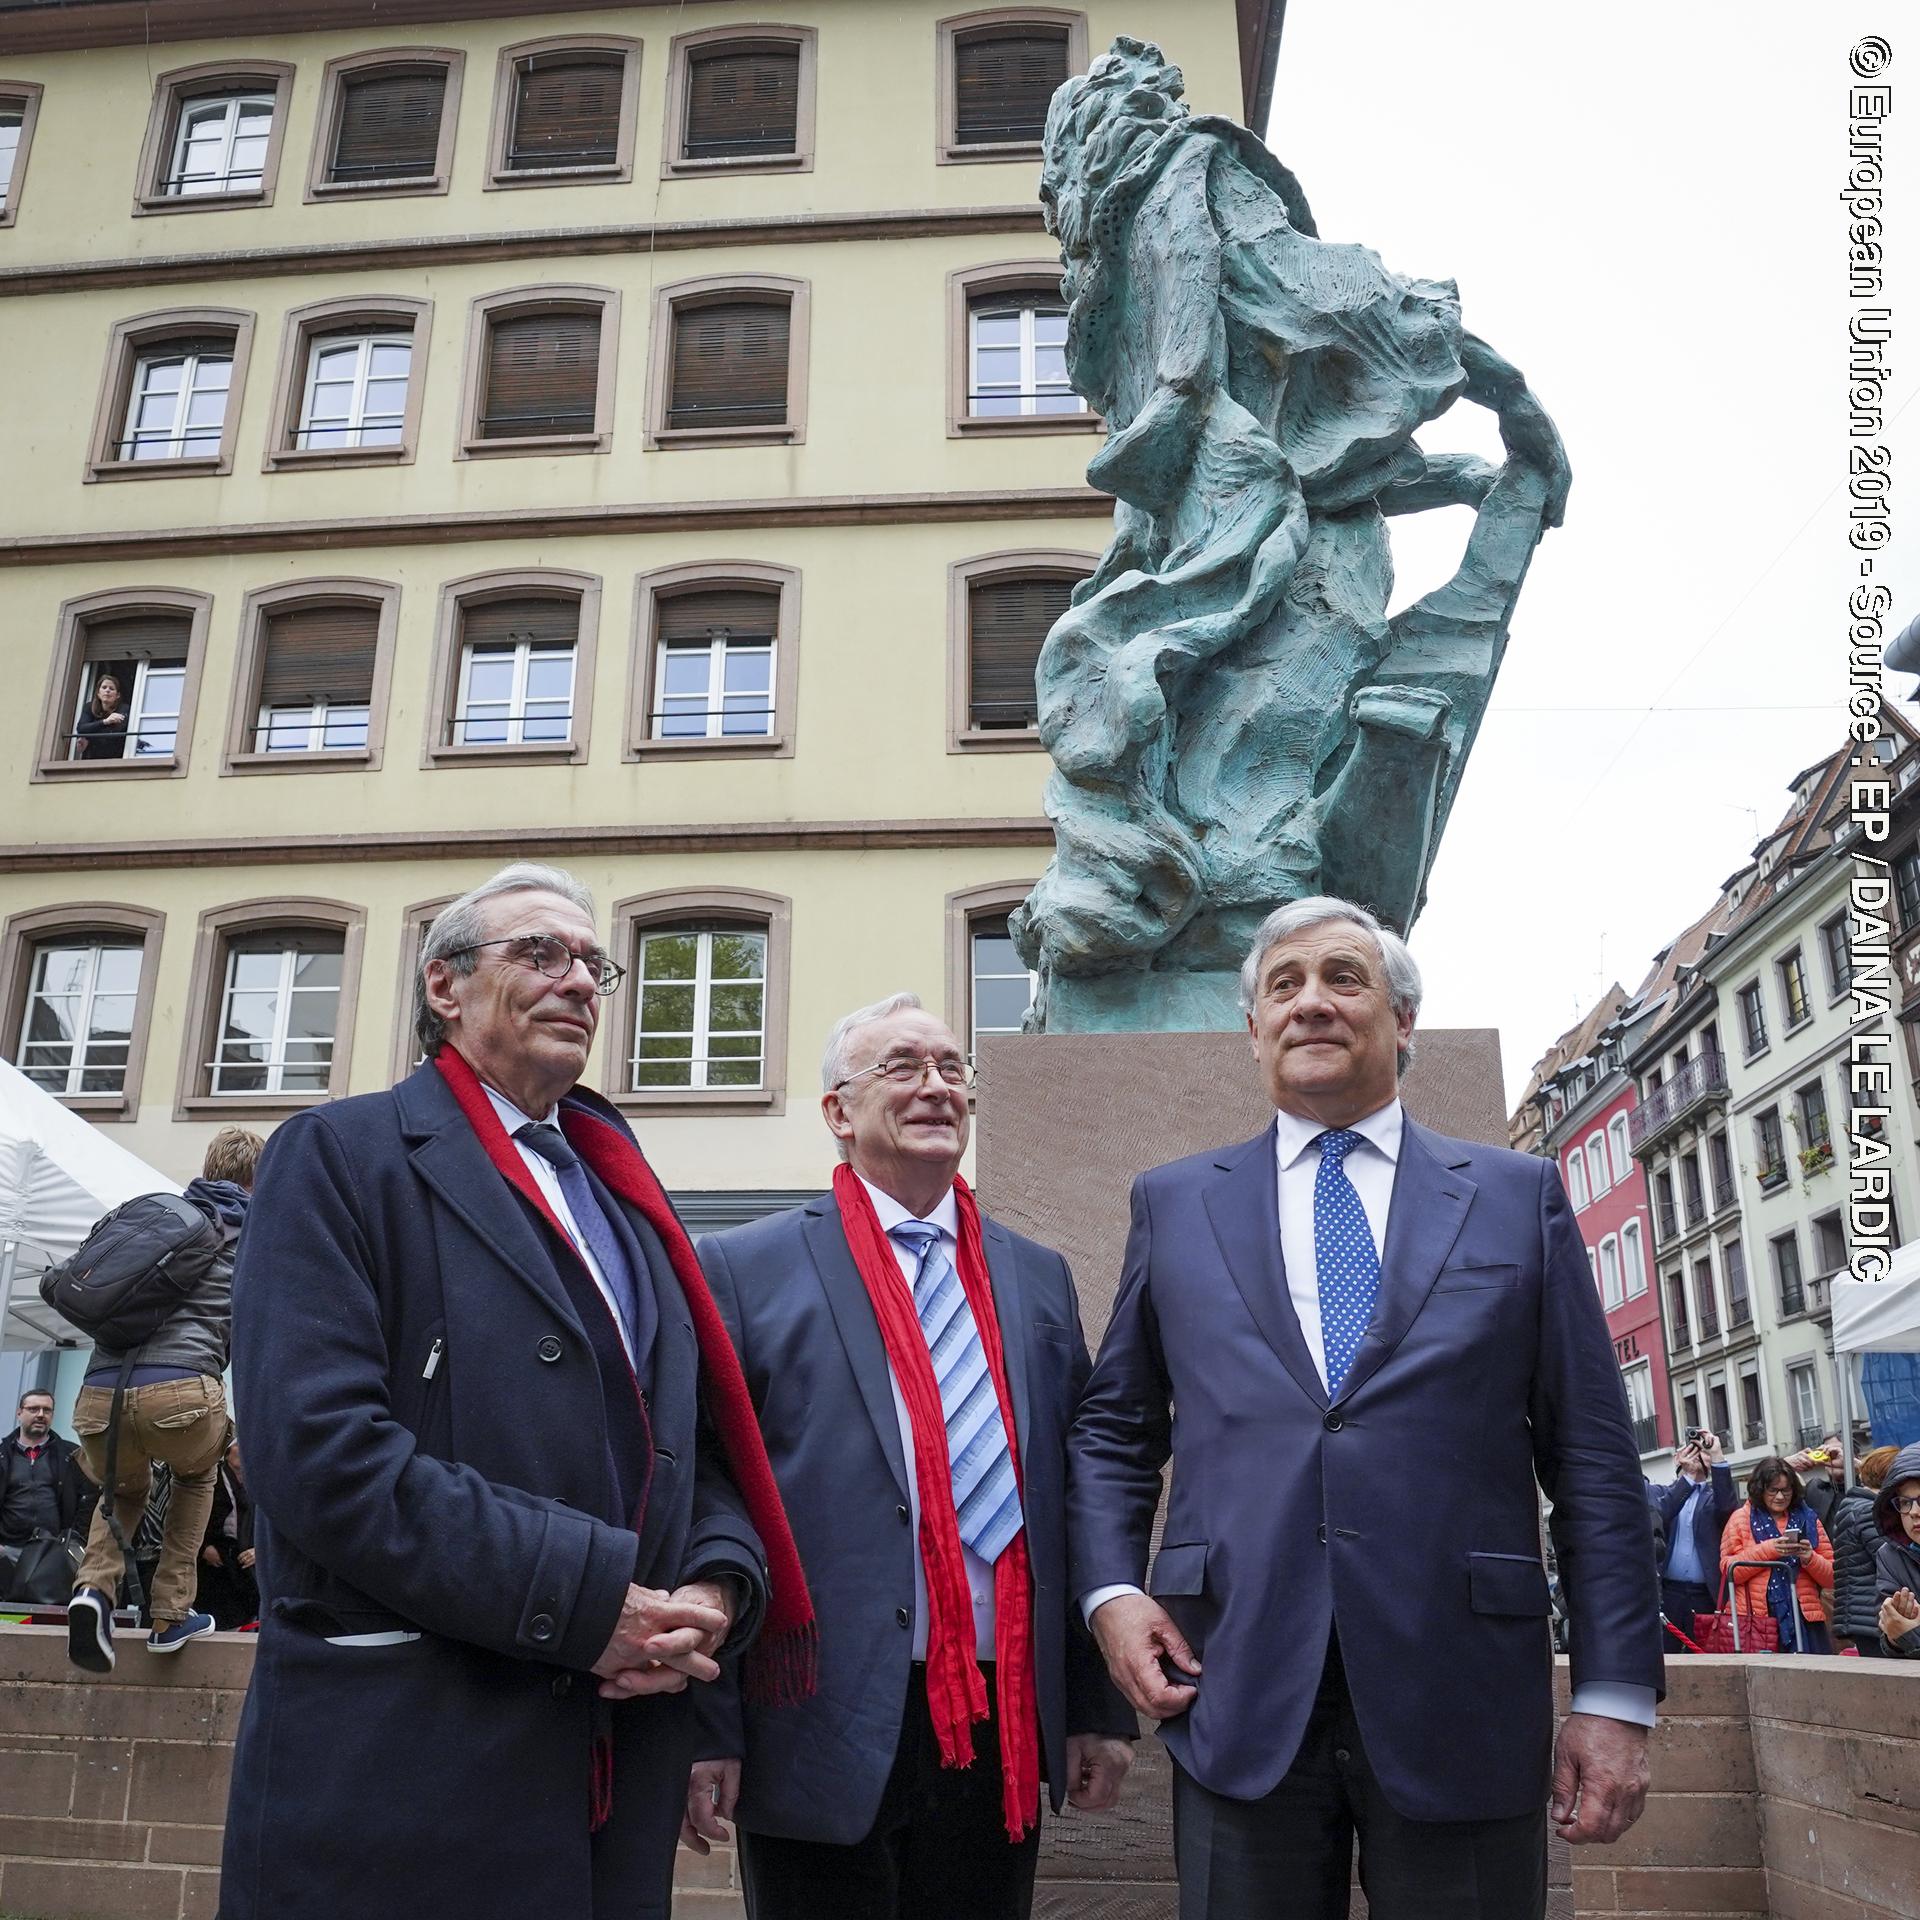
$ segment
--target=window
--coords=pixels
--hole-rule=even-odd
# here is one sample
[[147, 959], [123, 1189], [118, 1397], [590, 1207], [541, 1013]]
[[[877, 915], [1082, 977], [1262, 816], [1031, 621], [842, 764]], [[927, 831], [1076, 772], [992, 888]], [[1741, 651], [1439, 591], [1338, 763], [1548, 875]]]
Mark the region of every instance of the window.
[[1804, 958], [1800, 950], [1796, 947], [1776, 963], [1780, 977], [1786, 1029], [1792, 1031], [1812, 1016]]
[[249, 594], [243, 607], [240, 650], [226, 750], [226, 770], [235, 772], [377, 765], [382, 738], [387, 684], [400, 589], [380, 581], [309, 580]]
[[465, 56], [455, 50], [396, 48], [329, 62], [325, 70], [307, 200], [447, 192]]
[[394, 1009], [394, 1034], [389, 1076], [394, 1083], [408, 1075], [424, 1058], [414, 1031], [413, 1002], [420, 955], [433, 920], [457, 895], [445, 894], [411, 904], [404, 911]]
[[649, 436], [651, 446], [687, 444], [799, 444], [804, 438], [807, 347], [806, 283], [759, 275], [681, 283], [661, 290], [656, 298]]
[[1608, 1124], [1608, 1135], [1612, 1177], [1615, 1185], [1627, 1179], [1632, 1169], [1632, 1160], [1629, 1142], [1629, 1117], [1623, 1113], [1616, 1115]]
[[608, 35], [524, 44], [501, 50], [496, 88], [489, 187], [630, 181], [640, 47], [637, 41]]
[[1623, 1226], [1621, 1236], [1622, 1257], [1625, 1297], [1631, 1299], [1644, 1295], [1647, 1285], [1647, 1272], [1642, 1229], [1637, 1221], [1630, 1221]]
[[1809, 1159], [1824, 1164], [1833, 1158], [1832, 1134], [1823, 1083], [1817, 1079], [1796, 1089], [1795, 1100], [1800, 1127], [1802, 1166], [1808, 1173], [1816, 1169], [1808, 1164]]
[[150, 589], [135, 593], [109, 592], [81, 597], [64, 605], [56, 641], [38, 779], [81, 772], [100, 777], [181, 773], [185, 768], [210, 602], [206, 596], [169, 589]]
[[791, 757], [797, 666], [799, 577], [787, 570], [754, 563], [712, 562], [657, 570], [637, 580], [632, 707], [625, 758], [751, 754]]
[[1031, 1005], [1038, 977], [1020, 956], [1009, 933], [1005, 915], [981, 915], [972, 921], [969, 929], [971, 1030], [969, 1040], [970, 1049], [977, 1049], [978, 1040], [986, 1035], [1019, 1033]]
[[208, 308], [162, 311], [123, 321], [112, 330], [89, 449], [87, 480], [231, 472], [234, 430], [252, 340], [253, 315], [237, 310]]
[[939, 159], [944, 162], [1038, 158], [1048, 109], [1055, 89], [1088, 64], [1085, 21], [1080, 14], [1050, 8], [1016, 8], [971, 14], [939, 23], [937, 48]]
[[1650, 1361], [1643, 1361], [1622, 1370], [1622, 1379], [1631, 1420], [1642, 1452], [1652, 1451], [1658, 1440], [1644, 1438], [1645, 1431], [1653, 1426], [1654, 1416]]
[[1698, 1153], [1689, 1152], [1679, 1162], [1686, 1225], [1690, 1228], [1699, 1225], [1706, 1217], [1705, 1195]]
[[1737, 997], [1745, 1055], [1750, 1058], [1765, 1050], [1768, 1044], [1764, 1005], [1759, 983], [1755, 980], [1740, 988]]
[[38, 83], [0, 81], [0, 229], [14, 224], [21, 197], [42, 89]]
[[1703, 1340], [1717, 1338], [1719, 1331], [1718, 1302], [1711, 1259], [1703, 1256], [1694, 1262], [1693, 1277], [1698, 1335]]
[[1727, 1135], [1722, 1131], [1709, 1136], [1708, 1145], [1712, 1184], [1711, 1209], [1716, 1213], [1736, 1202], [1737, 1192]]
[[436, 644], [428, 755], [429, 761], [555, 759], [577, 763], [585, 759], [600, 584], [593, 576], [545, 569], [479, 575], [444, 587]]
[[1669, 1335], [1672, 1346], [1677, 1349], [1692, 1345], [1688, 1303], [1684, 1279], [1682, 1272], [1676, 1271], [1667, 1276], [1667, 1291], [1669, 1311]]
[[1815, 1218], [1812, 1223], [1813, 1247], [1816, 1277], [1829, 1278], [1842, 1272], [1848, 1264], [1848, 1253], [1841, 1213], [1834, 1211]]
[[667, 95], [665, 177], [710, 172], [804, 171], [811, 169], [814, 138], [815, 36], [810, 28], [751, 29], [723, 27], [677, 37], [672, 44]]
[[1791, 1317], [1804, 1312], [1806, 1303], [1797, 1236], [1791, 1231], [1770, 1240], [1781, 1318]]
[[1682, 1393], [1683, 1425], [1688, 1428], [1698, 1427], [1700, 1423], [1698, 1394], [1694, 1387], [1689, 1387]]
[[1672, 1238], [1679, 1230], [1671, 1169], [1663, 1167], [1654, 1175], [1654, 1196], [1656, 1227], [1659, 1240], [1663, 1242]]
[[[967, 300], [963, 403], [958, 411], [955, 426], [1001, 425], [1016, 420], [1050, 420], [1065, 416], [1091, 418], [1085, 400], [1070, 386], [1066, 362], [1067, 310], [1056, 277], [1041, 285], [1014, 286], [971, 293]], [[969, 279], [983, 277], [976, 269]]]
[[243, 901], [202, 915], [197, 935], [176, 1118], [206, 1118], [225, 1114], [270, 1116], [346, 1093], [364, 926], [362, 910], [341, 902], [307, 899]]
[[1722, 1269], [1726, 1280], [1729, 1331], [1751, 1323], [1752, 1312], [1742, 1243], [1736, 1237], [1722, 1242]]
[[718, 1107], [770, 1112], [783, 1108], [790, 906], [782, 897], [739, 889], [645, 895], [617, 904], [614, 913], [615, 950], [630, 970], [609, 1006], [612, 1035], [606, 1091], [628, 1105], [692, 1112]]
[[1604, 1139], [1597, 1134], [1588, 1140], [1585, 1151], [1588, 1165], [1588, 1182], [1591, 1193], [1596, 1199], [1608, 1191], [1610, 1184], [1607, 1172], [1607, 1158]]
[[949, 751], [1017, 751], [1037, 748], [1038, 696], [1035, 678], [1040, 651], [1052, 627], [1068, 609], [1074, 586], [1092, 570], [1093, 559], [1077, 554], [1036, 550], [988, 556], [954, 565], [949, 571], [951, 668]]
[[1742, 1417], [1741, 1443], [1745, 1448], [1761, 1444], [1765, 1426], [1759, 1372], [1756, 1364], [1750, 1364], [1741, 1368], [1739, 1382]]
[[613, 343], [619, 332], [619, 295], [610, 289], [587, 287], [546, 287], [497, 294], [475, 302], [470, 316], [461, 455], [604, 451], [610, 445], [613, 392]]
[[1721, 1373], [1710, 1377], [1708, 1384], [1709, 1425], [1716, 1435], [1723, 1436], [1731, 1433], [1731, 1410], [1726, 1377]]
[[1820, 938], [1824, 956], [1830, 996], [1836, 998], [1848, 991], [1852, 980], [1851, 956], [1847, 939], [1845, 917], [1842, 913], [1821, 925]]
[[163, 916], [145, 909], [89, 903], [23, 912], [8, 919], [0, 945], [0, 1049], [35, 1085], [99, 1119], [135, 1118]]
[[261, 61], [239, 69], [218, 63], [177, 70], [158, 77], [142, 156], [136, 214], [272, 204], [294, 68], [282, 62]]
[[1796, 1423], [1796, 1437], [1801, 1445], [1811, 1445], [1822, 1437], [1816, 1371], [1811, 1363], [1788, 1367], [1787, 1377]]
[[1569, 1152], [1566, 1163], [1567, 1186], [1572, 1204], [1576, 1212], [1584, 1209], [1591, 1201], [1587, 1180], [1585, 1156], [1577, 1147]]
[[271, 417], [276, 424], [265, 466], [410, 463], [416, 451], [431, 307], [423, 301], [395, 299], [371, 302], [347, 297], [298, 309], [288, 315]]
[[1599, 1248], [1601, 1288], [1604, 1307], [1611, 1309], [1621, 1304], [1624, 1297], [1621, 1276], [1619, 1243], [1615, 1237], [1609, 1236], [1601, 1242]]
[[1785, 1158], [1784, 1139], [1778, 1107], [1768, 1107], [1755, 1117], [1755, 1138], [1758, 1163], [1757, 1176], [1763, 1189], [1771, 1190], [1785, 1185], [1788, 1178]]
[[1910, 847], [1894, 861], [1894, 878], [1901, 932], [1910, 934], [1920, 927], [1920, 847]]

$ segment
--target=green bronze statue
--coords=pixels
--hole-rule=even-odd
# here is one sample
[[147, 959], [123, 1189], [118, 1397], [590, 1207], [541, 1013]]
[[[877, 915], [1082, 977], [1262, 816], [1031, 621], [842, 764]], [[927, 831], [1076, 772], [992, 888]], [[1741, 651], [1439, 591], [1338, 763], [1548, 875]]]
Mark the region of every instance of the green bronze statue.
[[[1052, 99], [1040, 195], [1063, 256], [1071, 381], [1110, 429], [1088, 479], [1117, 498], [1113, 541], [1045, 642], [1038, 665], [1039, 732], [1055, 763], [1045, 802], [1057, 833], [1055, 858], [1012, 924], [1016, 942], [1041, 979], [1030, 1026], [1046, 1031], [1236, 1028], [1236, 970], [1260, 918], [1282, 901], [1327, 892], [1365, 902], [1403, 932], [1419, 913], [1434, 853], [1498, 670], [1516, 598], [1541, 530], [1561, 522], [1570, 476], [1558, 434], [1517, 370], [1463, 328], [1454, 285], [1396, 276], [1369, 249], [1320, 240], [1297, 180], [1249, 130], [1184, 106], [1181, 75], [1154, 46], [1125, 36]], [[1457, 503], [1476, 508], [1475, 527], [1454, 578], [1390, 620], [1389, 516]], [[1463, 396], [1497, 414], [1506, 460], [1423, 454], [1413, 435]]]

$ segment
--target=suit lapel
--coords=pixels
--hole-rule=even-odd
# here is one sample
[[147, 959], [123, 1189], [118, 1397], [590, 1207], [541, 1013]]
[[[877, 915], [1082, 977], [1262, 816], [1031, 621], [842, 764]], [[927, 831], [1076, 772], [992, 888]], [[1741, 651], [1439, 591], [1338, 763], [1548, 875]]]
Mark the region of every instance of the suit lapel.
[[1291, 1305], [1281, 1246], [1278, 1210], [1278, 1175], [1271, 1126], [1252, 1141], [1219, 1157], [1215, 1164], [1225, 1175], [1208, 1188], [1204, 1202], [1229, 1274], [1264, 1338], [1300, 1387], [1317, 1406], [1327, 1406], [1327, 1393]]
[[1027, 1322], [1023, 1311], [1013, 1243], [1001, 1227], [982, 1216], [982, 1234], [1014, 1414], [1016, 1432], [1013, 1440], [1023, 1462], [1025, 1441], [1030, 1428]]
[[1343, 1383], [1341, 1397], [1346, 1398], [1375, 1373], [1402, 1340], [1422, 1308], [1459, 1234], [1477, 1187], [1462, 1171], [1468, 1162], [1443, 1139], [1408, 1119], [1403, 1122], [1402, 1142], [1389, 1212], [1378, 1297], [1372, 1318]]
[[817, 1271], [865, 1408], [903, 1499], [908, 1495], [907, 1465], [903, 1454], [888, 1361], [872, 1304], [848, 1246], [831, 1196], [803, 1208], [803, 1236]]

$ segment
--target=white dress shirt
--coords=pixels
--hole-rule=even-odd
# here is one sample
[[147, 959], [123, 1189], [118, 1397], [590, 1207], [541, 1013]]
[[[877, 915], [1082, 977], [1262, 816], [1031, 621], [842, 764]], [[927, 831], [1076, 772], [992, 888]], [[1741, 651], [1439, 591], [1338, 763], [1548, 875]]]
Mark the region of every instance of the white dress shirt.
[[[1281, 1248], [1289, 1297], [1309, 1353], [1324, 1386], [1327, 1380], [1319, 1295], [1312, 1197], [1321, 1159], [1314, 1142], [1325, 1129], [1321, 1123], [1283, 1110], [1276, 1112], [1275, 1147]], [[1348, 1152], [1343, 1163], [1367, 1219], [1377, 1253], [1383, 1249], [1404, 1128], [1404, 1111], [1398, 1099], [1351, 1125], [1362, 1141]], [[1654, 1689], [1624, 1683], [1586, 1682], [1574, 1690], [1569, 1710], [1650, 1726], [1655, 1723]], [[1097, 1607], [1120, 1594], [1142, 1591], [1129, 1584], [1117, 1584], [1091, 1590], [1082, 1600], [1083, 1616], [1090, 1622]]]
[[[920, 1538], [920, 1502], [911, 1418], [897, 1378], [889, 1360], [889, 1377], [906, 1470], [911, 1536], [914, 1542], [914, 1616], [911, 1658], [920, 1662], [927, 1657], [928, 1621], [925, 1569], [918, 1545]], [[995, 1595], [993, 1567], [962, 1542], [961, 1550], [973, 1606], [977, 1658], [992, 1659], [995, 1651]], [[917, 1218], [891, 1196], [862, 1179], [909, 1293], [920, 1262], [914, 1250], [890, 1236], [892, 1227]], [[939, 1229], [941, 1248], [957, 1268], [958, 1212], [951, 1187], [924, 1223]]]
[[[509, 1136], [510, 1142], [526, 1165], [581, 1258], [607, 1305], [631, 1364], [634, 1359], [632, 1343], [619, 1305], [602, 1269], [580, 1229], [561, 1188], [557, 1168], [534, 1148], [515, 1137], [519, 1128], [533, 1123], [530, 1117], [484, 1081], [482, 1087]], [[557, 1102], [542, 1119], [558, 1127]], [[646, 1276], [637, 1273], [633, 1276], [636, 1286], [646, 1284]]]

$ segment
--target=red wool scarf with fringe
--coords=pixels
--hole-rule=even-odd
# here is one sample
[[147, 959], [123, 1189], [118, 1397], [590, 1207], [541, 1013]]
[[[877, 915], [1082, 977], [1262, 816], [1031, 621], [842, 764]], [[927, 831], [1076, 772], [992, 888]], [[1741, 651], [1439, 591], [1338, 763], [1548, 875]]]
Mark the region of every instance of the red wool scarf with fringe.
[[[817, 1675], [817, 1630], [807, 1584], [738, 1357], [707, 1286], [695, 1252], [663, 1189], [637, 1146], [622, 1131], [587, 1110], [563, 1107], [559, 1125], [574, 1150], [613, 1193], [636, 1208], [657, 1232], [685, 1296], [699, 1348], [708, 1411], [735, 1483], [767, 1556], [769, 1595], [760, 1633], [743, 1661], [743, 1692], [758, 1705], [791, 1705], [812, 1695]], [[508, 1135], [473, 1068], [453, 1046], [443, 1044], [434, 1060], [494, 1167], [543, 1218], [567, 1255], [578, 1258], [577, 1250]], [[611, 1795], [611, 1744], [599, 1738], [594, 1759], [594, 1827], [603, 1826]]]
[[[976, 1656], [976, 1631], [953, 1494], [944, 1413], [924, 1333], [890, 1241], [858, 1176], [843, 1162], [834, 1173], [834, 1195], [849, 1248], [871, 1300], [888, 1358], [910, 1416], [920, 1513], [920, 1542], [929, 1610], [926, 1665], [928, 1702], [943, 1767], [964, 1768], [974, 1760], [973, 1726], [988, 1717], [988, 1695]], [[1009, 1841], [1017, 1841], [1037, 1823], [1040, 1784], [1029, 1555], [1023, 1526], [994, 1563], [998, 1736], [1003, 1782], [1003, 1816]], [[957, 1271], [980, 1337], [1009, 1441], [1024, 1515], [1024, 1484], [1002, 1340], [984, 1250], [978, 1206], [963, 1179], [954, 1182], [959, 1227]]]

